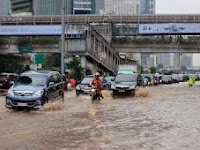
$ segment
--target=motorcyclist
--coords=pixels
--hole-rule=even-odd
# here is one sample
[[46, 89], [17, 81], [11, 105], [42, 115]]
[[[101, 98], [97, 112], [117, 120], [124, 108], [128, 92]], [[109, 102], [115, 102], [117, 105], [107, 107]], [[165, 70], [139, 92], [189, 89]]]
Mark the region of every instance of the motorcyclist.
[[97, 92], [99, 92], [100, 97], [103, 98], [101, 91], [102, 84], [102, 80], [100, 78], [100, 74], [98, 71], [95, 75], [95, 76], [91, 84], [93, 86], [97, 89]]

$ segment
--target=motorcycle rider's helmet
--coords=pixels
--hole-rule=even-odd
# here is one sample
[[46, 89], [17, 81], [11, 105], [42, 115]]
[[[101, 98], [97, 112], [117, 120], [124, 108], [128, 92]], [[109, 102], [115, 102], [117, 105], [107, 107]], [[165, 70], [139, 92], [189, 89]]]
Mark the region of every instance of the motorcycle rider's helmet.
[[100, 77], [100, 73], [98, 71], [95, 75], [95, 77]]

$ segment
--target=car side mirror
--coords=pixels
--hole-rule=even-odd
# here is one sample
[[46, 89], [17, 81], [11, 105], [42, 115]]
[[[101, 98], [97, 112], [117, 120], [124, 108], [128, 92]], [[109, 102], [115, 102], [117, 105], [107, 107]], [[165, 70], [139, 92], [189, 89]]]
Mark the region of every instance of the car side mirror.
[[49, 85], [49, 86], [54, 85], [54, 82], [50, 82]]

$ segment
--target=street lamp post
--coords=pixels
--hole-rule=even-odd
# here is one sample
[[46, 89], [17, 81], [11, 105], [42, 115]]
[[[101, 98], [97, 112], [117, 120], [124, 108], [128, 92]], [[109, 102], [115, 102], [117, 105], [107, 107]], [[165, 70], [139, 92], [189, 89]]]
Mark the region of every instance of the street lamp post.
[[62, 21], [61, 19], [62, 24], [62, 28], [61, 43], [61, 74], [64, 74], [65, 72], [65, 65], [64, 67], [65, 63], [64, 60], [65, 46], [65, 16], [64, 18], [65, 12], [65, 0], [62, 0]]

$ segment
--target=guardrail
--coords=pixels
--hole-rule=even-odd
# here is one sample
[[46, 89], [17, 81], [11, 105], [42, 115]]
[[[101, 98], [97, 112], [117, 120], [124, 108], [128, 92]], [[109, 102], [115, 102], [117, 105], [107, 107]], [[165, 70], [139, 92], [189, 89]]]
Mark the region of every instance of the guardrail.
[[[153, 14], [149, 15], [65, 15], [65, 22], [71, 24], [78, 24], [99, 23], [131, 23], [135, 24], [146, 23], [200, 23], [200, 16], [199, 14], [187, 15], [189, 14], [175, 15], [167, 15], [169, 14], [164, 15]], [[61, 15], [56, 15], [46, 16], [40, 15], [42, 16], [21, 16], [17, 17], [9, 16], [1, 16], [0, 19], [0, 24], [50, 24], [61, 24]]]

